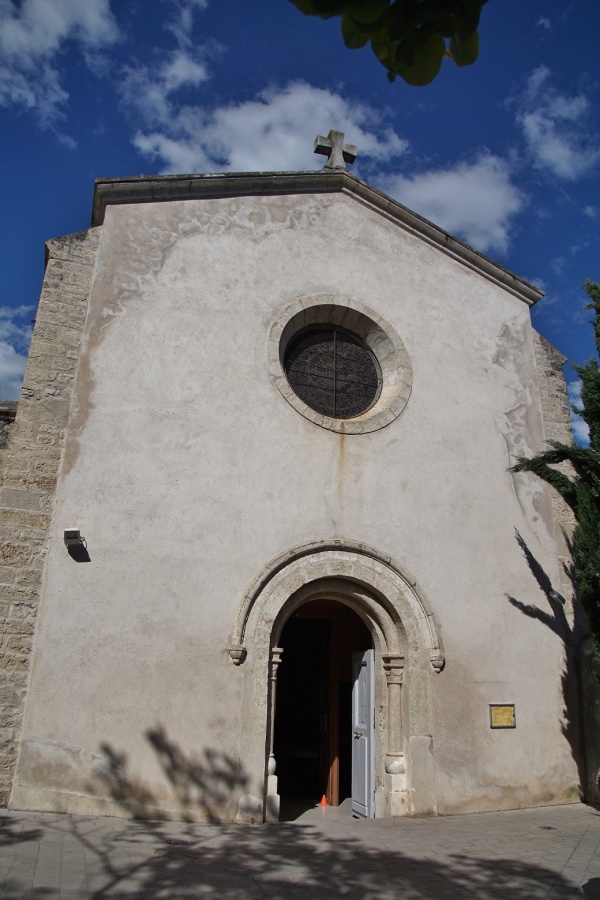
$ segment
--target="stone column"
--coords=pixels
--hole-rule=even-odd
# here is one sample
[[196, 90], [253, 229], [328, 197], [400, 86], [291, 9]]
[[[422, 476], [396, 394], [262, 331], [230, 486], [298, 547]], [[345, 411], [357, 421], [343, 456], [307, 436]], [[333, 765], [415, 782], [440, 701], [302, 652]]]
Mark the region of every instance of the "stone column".
[[276, 774], [276, 761], [274, 755], [274, 733], [275, 721], [277, 672], [283, 653], [283, 648], [275, 647], [271, 649], [270, 662], [270, 680], [269, 684], [270, 694], [269, 729], [269, 751], [267, 765], [267, 784], [265, 818], [267, 822], [279, 821], [280, 799], [277, 788], [279, 783]]
[[385, 755], [385, 785], [386, 799], [389, 806], [389, 815], [394, 816], [403, 815], [405, 811], [406, 797], [406, 769], [402, 739], [402, 685], [403, 679], [404, 657], [398, 654], [388, 654], [382, 656], [387, 685], [387, 747]]

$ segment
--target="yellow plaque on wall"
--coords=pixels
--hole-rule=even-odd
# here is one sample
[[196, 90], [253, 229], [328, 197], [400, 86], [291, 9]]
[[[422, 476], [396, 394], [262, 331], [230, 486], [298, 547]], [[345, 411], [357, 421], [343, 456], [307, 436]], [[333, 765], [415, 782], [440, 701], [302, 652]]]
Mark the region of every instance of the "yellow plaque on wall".
[[516, 728], [515, 711], [515, 704], [489, 704], [490, 714], [490, 728]]

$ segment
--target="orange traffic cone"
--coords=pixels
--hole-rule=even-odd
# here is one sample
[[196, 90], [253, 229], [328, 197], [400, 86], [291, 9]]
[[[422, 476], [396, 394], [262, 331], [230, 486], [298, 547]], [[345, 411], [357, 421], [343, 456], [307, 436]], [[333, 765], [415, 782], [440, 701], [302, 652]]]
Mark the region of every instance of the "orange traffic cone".
[[322, 798], [319, 804], [320, 807], [323, 808], [327, 807], [328, 805], [327, 799], [325, 794], [323, 794]]

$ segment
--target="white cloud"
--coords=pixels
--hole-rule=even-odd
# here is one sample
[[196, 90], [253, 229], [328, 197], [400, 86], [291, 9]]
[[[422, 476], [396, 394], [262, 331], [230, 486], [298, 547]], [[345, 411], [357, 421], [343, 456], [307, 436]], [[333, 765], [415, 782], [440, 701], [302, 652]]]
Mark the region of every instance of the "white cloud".
[[178, 50], [172, 56], [168, 62], [163, 66], [161, 74], [166, 91], [170, 94], [183, 86], [196, 86], [208, 78], [208, 74], [205, 66], [182, 51]]
[[20, 395], [21, 386], [26, 364], [27, 355], [19, 353], [6, 341], [0, 340], [0, 400], [11, 400], [18, 399]]
[[448, 231], [459, 235], [479, 250], [505, 252], [509, 244], [511, 219], [524, 207], [525, 197], [511, 181], [509, 165], [503, 160], [488, 153], [484, 153], [471, 162], [461, 162], [452, 167], [423, 172], [412, 176], [395, 175], [385, 179], [384, 188], [403, 203]]
[[[587, 424], [580, 415], [575, 412], [571, 406], [571, 425], [573, 434], [576, 442], [585, 446], [589, 444], [590, 437], [589, 432], [589, 428]], [[580, 379], [568, 383], [568, 395], [570, 404], [578, 408], [582, 408], [582, 399], [581, 397], [582, 383]]]
[[400, 155], [408, 146], [392, 129], [382, 126], [380, 117], [367, 106], [349, 101], [336, 93], [298, 81], [282, 87], [271, 87], [261, 92], [256, 99], [211, 110], [201, 106], [186, 106], [177, 111], [171, 101], [170, 91], [164, 92], [164, 77], [160, 73], [152, 82], [151, 89], [156, 90], [158, 99], [148, 113], [154, 112], [158, 127], [135, 136], [134, 144], [143, 155], [159, 162], [163, 172], [227, 171], [263, 171], [309, 169], [323, 165], [324, 160], [317, 161], [312, 152], [312, 138], [319, 133], [327, 133], [330, 128], [345, 131], [347, 142], [358, 144], [361, 158], [368, 157], [381, 163]]
[[206, 8], [207, 4], [207, 0], [172, 0], [177, 12], [176, 16], [166, 23], [165, 28], [174, 35], [180, 47], [186, 46], [190, 46], [193, 23], [194, 11]]
[[[545, 294], [547, 289], [546, 284], [543, 278], [536, 276], [532, 276], [527, 279], [530, 283], [536, 287]], [[545, 298], [544, 302], [547, 303], [547, 298]]]
[[591, 245], [591, 241], [582, 240], [569, 246], [569, 251], [571, 255], [576, 255], [588, 249]]
[[202, 51], [188, 51], [182, 47], [170, 52], [162, 62], [155, 66], [147, 66], [127, 67], [124, 72], [121, 87], [121, 95], [127, 106], [134, 109], [145, 121], [155, 123], [169, 123], [174, 118], [173, 95], [183, 88], [197, 87], [210, 77], [204, 62], [200, 58]]
[[22, 305], [14, 308], [4, 306], [0, 306], [0, 340], [8, 341], [15, 346], [19, 350], [28, 348], [31, 338], [32, 330], [31, 315], [35, 307], [31, 306]]
[[598, 216], [598, 208], [591, 205], [587, 205], [583, 210], [583, 213], [588, 217], [594, 219]]
[[535, 165], [564, 180], [576, 180], [590, 170], [600, 160], [600, 152], [595, 148], [596, 143], [585, 122], [589, 107], [588, 101], [582, 94], [568, 96], [555, 90], [550, 83], [551, 73], [547, 66], [540, 66], [532, 72], [518, 101], [517, 122], [521, 129], [529, 152]]
[[17, 308], [0, 307], [0, 400], [11, 399], [18, 399], [19, 395], [27, 357], [27, 352], [32, 330], [29, 318], [34, 307], [22, 306]]
[[131, 72], [127, 93], [147, 122], [155, 125], [135, 135], [134, 144], [140, 153], [158, 164], [164, 173], [208, 171], [259, 171], [304, 170], [322, 166], [325, 161], [314, 157], [311, 138], [332, 128], [343, 131], [348, 142], [356, 144], [359, 150], [358, 167], [367, 159], [371, 168], [371, 179], [404, 203], [448, 230], [459, 234], [480, 250], [507, 251], [511, 218], [524, 207], [524, 197], [511, 181], [508, 163], [485, 152], [472, 162], [459, 164], [452, 168], [422, 173], [411, 177], [378, 175], [384, 166], [405, 153], [409, 144], [383, 123], [379, 115], [369, 107], [346, 99], [338, 93], [297, 81], [282, 87], [269, 87], [252, 100], [211, 109], [200, 106], [178, 106], [161, 68]]
[[161, 126], [162, 136], [169, 140], [176, 131], [178, 140], [181, 136], [181, 126], [176, 123], [185, 108], [182, 99], [186, 92], [197, 88], [211, 77], [206, 61], [207, 57], [223, 50], [218, 44], [204, 45], [192, 39], [195, 12], [206, 7], [208, 0], [171, 0], [171, 6], [175, 8], [175, 13], [164, 26], [175, 38], [178, 47], [170, 51], [155, 50], [153, 62], [142, 64], [132, 64], [124, 68], [121, 76], [120, 95], [125, 107], [147, 126]]
[[385, 124], [384, 116], [365, 104], [346, 99], [341, 93], [299, 81], [267, 87], [252, 99], [211, 108], [210, 103], [190, 102], [190, 89], [197, 90], [210, 76], [206, 60], [213, 49], [188, 42], [194, 10], [202, 3], [178, 3], [179, 16], [167, 26], [177, 38], [178, 49], [155, 65], [131, 66], [127, 71], [121, 96], [127, 107], [139, 117], [140, 127], [133, 139], [134, 147], [164, 174], [193, 172], [306, 170], [322, 167], [324, 160], [313, 156], [313, 138], [332, 129], [343, 131], [347, 142], [358, 146], [358, 160], [352, 171], [367, 171], [370, 180], [445, 228], [458, 233], [481, 250], [507, 251], [511, 218], [524, 207], [525, 197], [511, 181], [509, 163], [488, 153], [481, 153], [474, 161], [410, 177], [382, 175], [391, 163], [406, 152], [409, 144]]
[[68, 96], [62, 85], [58, 65], [58, 57], [69, 42], [75, 43], [90, 63], [95, 52], [118, 39], [118, 30], [109, 7], [109, 0], [25, 0], [19, 3], [13, 0], [0, 0], [0, 105], [24, 107], [36, 111], [45, 124], [55, 117]]
[[543, 16], [536, 22], [537, 26], [542, 28], [546, 30], [551, 30], [552, 25], [549, 19]]
[[216, 44], [202, 44], [191, 39], [195, 12], [207, 5], [205, 0], [171, 0], [174, 13], [165, 28], [175, 36], [177, 48], [165, 57], [164, 51], [154, 64], [131, 65], [125, 71], [120, 95], [126, 107], [138, 120], [140, 127], [132, 142], [141, 154], [154, 162], [162, 173], [221, 171], [260, 171], [312, 169], [322, 167], [325, 160], [315, 158], [311, 148], [315, 136], [332, 128], [345, 132], [347, 142], [358, 144], [360, 159], [358, 169], [365, 159], [378, 166], [403, 153], [409, 144], [383, 123], [383, 117], [364, 104], [352, 102], [334, 91], [315, 87], [301, 80], [282, 85], [273, 85], [263, 90], [251, 100], [214, 107], [197, 99], [193, 93], [211, 77], [207, 61], [224, 49]]

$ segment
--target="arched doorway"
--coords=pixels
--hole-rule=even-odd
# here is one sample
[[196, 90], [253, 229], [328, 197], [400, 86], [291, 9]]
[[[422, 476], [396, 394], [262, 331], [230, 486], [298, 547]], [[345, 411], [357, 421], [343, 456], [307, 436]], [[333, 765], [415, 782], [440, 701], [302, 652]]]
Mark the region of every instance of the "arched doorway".
[[278, 671], [273, 745], [278, 777], [278, 792], [281, 799], [281, 819], [292, 818], [304, 809], [312, 807], [325, 795], [329, 806], [336, 806], [352, 797], [352, 721], [353, 661], [357, 655], [373, 649], [371, 634], [360, 616], [345, 604], [335, 600], [317, 599], [304, 603], [289, 617], [282, 630], [279, 642], [282, 653]]
[[241, 602], [229, 649], [230, 658], [240, 671], [243, 695], [240, 724], [240, 762], [247, 774], [247, 791], [238, 800], [235, 822], [278, 821], [280, 812], [279, 777], [274, 748], [278, 672], [283, 654], [280, 641], [284, 626], [301, 607], [312, 601], [329, 600], [349, 607], [365, 624], [371, 636], [374, 679], [375, 734], [374, 745], [374, 816], [429, 815], [437, 813], [435, 766], [433, 752], [430, 679], [444, 669], [445, 659], [435, 620], [427, 601], [414, 578], [389, 559], [362, 544], [335, 540], [304, 545], [275, 558], [259, 575]]

